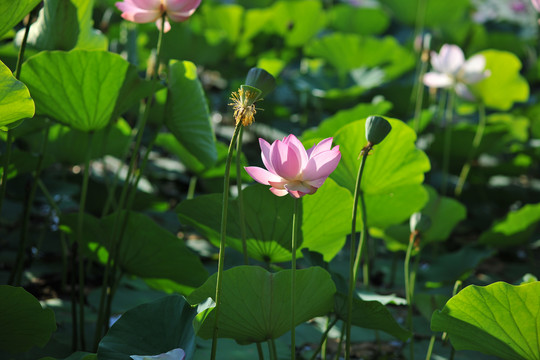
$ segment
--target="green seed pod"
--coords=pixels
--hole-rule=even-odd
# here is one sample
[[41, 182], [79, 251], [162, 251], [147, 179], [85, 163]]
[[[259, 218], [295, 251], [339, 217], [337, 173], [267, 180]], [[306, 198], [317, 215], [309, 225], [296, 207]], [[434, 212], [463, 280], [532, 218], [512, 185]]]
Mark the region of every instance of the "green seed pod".
[[261, 97], [265, 96], [275, 88], [276, 84], [275, 78], [269, 73], [265, 70], [260, 68], [251, 68], [248, 73], [246, 77], [245, 84], [244, 84], [258, 89], [262, 92], [257, 99], [261, 98]]
[[257, 100], [261, 98], [262, 91], [259, 89], [255, 87], [247, 85], [241, 85], [240, 87], [241, 91], [239, 95], [240, 95], [240, 101], [246, 106], [250, 106], [254, 104]]
[[365, 130], [366, 136], [367, 141], [374, 145], [378, 144], [383, 141], [388, 134], [392, 128], [389, 122], [385, 119], [379, 116], [368, 116], [365, 126]]
[[431, 222], [430, 218], [426, 215], [421, 213], [422, 212], [417, 212], [410, 216], [410, 228], [411, 232], [413, 232], [417, 231], [421, 233], [422, 233], [428, 230], [431, 226]]

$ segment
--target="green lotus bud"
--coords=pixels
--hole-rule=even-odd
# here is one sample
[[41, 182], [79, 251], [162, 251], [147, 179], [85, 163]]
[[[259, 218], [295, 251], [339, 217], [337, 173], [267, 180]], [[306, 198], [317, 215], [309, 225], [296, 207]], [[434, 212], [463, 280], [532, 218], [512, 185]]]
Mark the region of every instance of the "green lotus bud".
[[378, 116], [368, 116], [365, 126], [365, 130], [366, 136], [367, 141], [374, 145], [378, 144], [383, 141], [388, 134], [392, 128], [390, 124], [387, 120], [382, 117]]
[[411, 232], [413, 232], [417, 231], [421, 233], [422, 233], [428, 230], [431, 226], [431, 222], [430, 218], [426, 215], [421, 213], [422, 212], [415, 212], [410, 218], [410, 228]]
[[261, 98], [265, 96], [275, 88], [276, 84], [275, 78], [269, 73], [265, 70], [260, 68], [251, 68], [247, 74], [244, 86], [247, 85], [258, 89], [262, 92], [257, 99]]

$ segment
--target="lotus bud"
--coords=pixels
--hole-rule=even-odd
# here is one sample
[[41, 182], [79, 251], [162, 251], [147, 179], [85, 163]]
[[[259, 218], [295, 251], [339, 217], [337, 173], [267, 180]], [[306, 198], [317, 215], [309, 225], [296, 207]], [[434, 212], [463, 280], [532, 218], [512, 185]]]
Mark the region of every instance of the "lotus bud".
[[382, 117], [378, 116], [368, 116], [365, 126], [365, 130], [366, 136], [367, 141], [373, 145], [380, 144], [378, 143], [382, 142], [391, 130], [392, 128], [390, 124], [387, 120]]
[[260, 94], [255, 101], [265, 96], [275, 88], [276, 84], [275, 78], [269, 73], [265, 70], [260, 68], [251, 68], [247, 74], [244, 86], [249, 86], [260, 90]]
[[430, 218], [426, 215], [421, 213], [422, 212], [415, 212], [410, 218], [410, 227], [411, 233], [413, 233], [417, 231], [421, 233], [422, 233], [428, 230], [431, 226], [431, 222]]

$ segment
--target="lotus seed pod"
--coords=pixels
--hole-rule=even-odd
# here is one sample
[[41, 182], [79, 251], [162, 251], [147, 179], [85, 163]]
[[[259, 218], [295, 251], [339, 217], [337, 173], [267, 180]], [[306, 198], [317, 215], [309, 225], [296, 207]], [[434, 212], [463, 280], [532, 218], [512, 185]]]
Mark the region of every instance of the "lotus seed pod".
[[389, 122], [385, 119], [379, 116], [371, 116], [367, 118], [365, 126], [366, 137], [367, 141], [374, 145], [378, 144], [383, 141], [388, 134], [392, 128]]
[[254, 104], [258, 99], [260, 99], [262, 93], [261, 90], [255, 87], [247, 85], [241, 85], [240, 88], [241, 89], [240, 96], [240, 101], [246, 106], [250, 106]]
[[259, 89], [261, 92], [257, 99], [261, 98], [265, 96], [275, 88], [276, 84], [275, 78], [269, 73], [265, 70], [260, 68], [251, 68], [246, 76], [245, 85]]
[[428, 230], [431, 226], [431, 222], [430, 218], [426, 215], [421, 213], [422, 212], [417, 212], [410, 216], [410, 228], [411, 232], [413, 232], [417, 231], [421, 233], [422, 233]]

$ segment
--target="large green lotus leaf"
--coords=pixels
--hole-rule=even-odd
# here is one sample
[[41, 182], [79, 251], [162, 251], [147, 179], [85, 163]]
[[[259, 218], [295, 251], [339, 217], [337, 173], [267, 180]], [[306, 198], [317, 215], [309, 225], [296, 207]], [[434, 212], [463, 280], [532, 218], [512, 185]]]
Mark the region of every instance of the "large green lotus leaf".
[[[352, 324], [359, 327], [383, 331], [403, 341], [405, 341], [412, 335], [411, 332], [400, 326], [393, 317], [388, 309], [383, 304], [378, 301], [365, 301], [356, 297], [353, 299], [352, 320]], [[347, 318], [347, 295], [340, 293], [336, 293], [335, 298], [335, 309], [338, 316], [345, 321]]]
[[93, 18], [93, 11], [95, 0], [70, 0], [77, 8], [77, 13], [79, 25], [79, 35], [76, 48], [80, 49], [95, 50], [108, 50], [108, 38], [98, 30], [93, 28], [94, 23]]
[[[183, 241], [160, 226], [150, 218], [140, 213], [130, 212], [123, 241], [121, 245], [119, 256], [119, 265], [124, 272], [146, 279], [166, 279], [178, 284], [177, 288], [186, 294], [202, 284], [207, 279], [208, 274], [197, 255], [187, 248]], [[117, 239], [111, 241], [115, 227], [116, 213], [99, 220], [87, 214], [84, 220], [84, 240], [87, 246], [88, 255], [102, 263], [106, 263], [108, 258], [108, 252]], [[62, 222], [73, 229], [76, 223], [75, 216], [67, 215], [62, 218]], [[121, 213], [124, 217], [126, 212]]]
[[350, 109], [342, 110], [339, 111], [334, 115], [325, 119], [320, 125], [315, 128], [304, 131], [302, 135], [302, 140], [304, 141], [310, 139], [325, 138], [333, 136], [340, 128], [354, 121], [366, 118], [373, 114], [384, 115], [393, 108], [391, 103], [385, 100], [371, 103], [361, 103]]
[[22, 288], [5, 285], [0, 285], [0, 321], [2, 325], [0, 328], [0, 349], [5, 351], [14, 352], [24, 352], [29, 350], [34, 346], [44, 347], [50, 339], [52, 333], [56, 330], [56, 323], [54, 313], [51, 309], [43, 309], [38, 300], [32, 295]]
[[[96, 360], [97, 360], [97, 354], [94, 354], [86, 352], [81, 351], [77, 351], [75, 352], [69, 356], [61, 360]], [[49, 356], [45, 357], [40, 359], [41, 360], [60, 360]]]
[[42, 1], [39, 0], [20, 0], [16, 1], [10, 0], [0, 0], [0, 39], [7, 32], [20, 22], [28, 13]]
[[424, 25], [428, 27], [437, 27], [459, 21], [466, 16], [470, 6], [469, 0], [458, 0], [450, 2], [443, 0], [432, 0], [428, 1], [420, 0], [411, 0], [407, 1], [397, 0], [382, 0], [382, 3], [389, 7], [396, 19], [408, 25], [414, 26], [417, 22], [418, 8], [422, 3], [425, 7]]
[[302, 201], [303, 209], [302, 223], [301, 227], [303, 235], [303, 242], [300, 249], [306, 248], [312, 251], [322, 254], [324, 261], [329, 261], [333, 259], [345, 244], [346, 236], [351, 232], [352, 208], [353, 199], [350, 192], [346, 189], [336, 184], [333, 180], [329, 178], [325, 182], [323, 186], [313, 196], [304, 196]]
[[515, 246], [529, 241], [540, 220], [540, 203], [538, 204], [529, 204], [516, 211], [510, 212], [504, 220], [498, 221], [488, 230], [483, 233], [480, 237], [479, 242], [483, 244], [499, 247]]
[[[430, 225], [429, 229], [421, 234], [421, 239], [419, 243], [421, 248], [432, 242], [438, 242], [447, 240], [453, 230], [458, 223], [466, 218], [466, 207], [457, 200], [447, 197], [439, 195], [433, 187], [425, 185], [429, 195], [429, 201], [421, 211], [422, 214], [430, 219]], [[392, 226], [386, 229], [384, 238], [388, 246], [392, 251], [403, 250], [407, 249], [410, 233], [410, 227], [408, 223], [407, 224]]]
[[138, 306], [126, 312], [113, 325], [99, 344], [97, 354], [98, 360], [131, 360], [130, 355], [155, 355], [162, 354], [177, 348], [182, 348], [186, 353], [186, 359], [190, 359], [195, 349], [195, 334], [191, 325], [196, 312], [180, 295], [170, 295], [152, 302]]
[[[79, 34], [79, 26], [77, 14], [77, 9], [70, 0], [45, 0], [43, 7], [40, 11], [37, 20], [31, 27], [28, 36], [28, 44], [33, 47], [39, 50], [62, 50], [66, 51], [74, 48], [77, 42]], [[25, 30], [23, 29], [18, 33], [17, 37], [22, 39]]]
[[502, 282], [497, 282], [486, 287], [470, 285], [449, 300], [441, 311], [437, 311], [432, 315], [431, 326], [432, 331], [443, 331], [448, 333], [453, 346], [458, 350], [473, 350], [505, 359], [540, 359], [540, 340], [538, 330], [540, 326], [540, 282], [536, 282], [515, 286]]
[[217, 154], [215, 142], [215, 137], [210, 120], [208, 105], [200, 82], [197, 76], [197, 70], [195, 64], [188, 61], [181, 61], [171, 60], [169, 67], [169, 90], [166, 107], [165, 123], [168, 128], [185, 148], [203, 164], [208, 167], [214, 164], [217, 159]]
[[[284, 270], [277, 273], [271, 273], [260, 267], [252, 266], [238, 266], [224, 272], [218, 328], [218, 337], [235, 339], [239, 343], [261, 342], [279, 337], [291, 329], [291, 270]], [[334, 296], [336, 289], [329, 273], [320, 267], [311, 267], [306, 269], [296, 271], [295, 296], [295, 311], [294, 322], [295, 326], [315, 317], [326, 314], [334, 307]], [[212, 338], [215, 314], [213, 306], [197, 314], [194, 323], [197, 335], [205, 339]], [[217, 274], [214, 274], [199, 288], [194, 291], [187, 299], [192, 305], [204, 303], [209, 298], [215, 299], [215, 293]]]
[[527, 80], [519, 74], [522, 65], [518, 57], [510, 52], [495, 50], [486, 50], [478, 53], [486, 58], [486, 69], [491, 72], [489, 77], [476, 84], [471, 87], [473, 92], [477, 95], [486, 106], [496, 109], [505, 111], [510, 109], [515, 102], [526, 102], [529, 97], [529, 86]]
[[[361, 184], [366, 203], [368, 223], [370, 227], [386, 228], [391, 225], [398, 224], [409, 218], [411, 214], [422, 209], [428, 199], [427, 191], [423, 187], [424, 173], [430, 169], [430, 163], [424, 152], [415, 147], [416, 133], [404, 123], [395, 119], [388, 119], [392, 127], [391, 131], [383, 142], [375, 146], [367, 159]], [[366, 145], [365, 134], [365, 120], [360, 120], [343, 127], [334, 136], [335, 143], [339, 145], [342, 156], [340, 163], [331, 176], [338, 184], [348, 189], [353, 193], [360, 164], [359, 155], [362, 149]]]
[[338, 31], [354, 33], [362, 35], [378, 35], [385, 31], [389, 25], [390, 21], [388, 14], [380, 8], [374, 7], [353, 7], [349, 5], [339, 4], [332, 7], [330, 15], [331, 19], [330, 26]]
[[69, 52], [51, 51], [44, 51], [26, 61], [24, 67], [21, 78], [27, 85], [36, 103], [37, 114], [48, 116], [82, 131], [94, 131], [105, 127], [113, 115], [117, 101], [122, 96], [121, 91], [126, 78], [131, 79], [131, 73], [136, 73], [136, 69], [120, 56], [106, 51], [73, 50]]
[[234, 4], [229, 4], [211, 5], [209, 4], [201, 7], [201, 12], [205, 36], [209, 43], [214, 44], [219, 43], [223, 39], [232, 44], [236, 43], [239, 37], [244, 13], [244, 7]]
[[[267, 187], [258, 184], [244, 188], [243, 192], [246, 232], [246, 239], [249, 256], [260, 261], [282, 262], [291, 260], [291, 246], [293, 201], [292, 197], [278, 197], [272, 194]], [[315, 194], [302, 198], [302, 222], [297, 256], [301, 256], [300, 249], [306, 248], [323, 254], [325, 260], [329, 261], [337, 254], [343, 245], [346, 236], [350, 231], [350, 219], [352, 195], [329, 179]], [[192, 226], [209, 238], [212, 243], [219, 245], [221, 224], [222, 194], [210, 194], [181, 202], [176, 210], [181, 221]], [[242, 248], [240, 224], [237, 199], [233, 199], [229, 202], [227, 232], [227, 245], [241, 252]]]
[[285, 44], [292, 47], [296, 47], [303, 46], [323, 28], [326, 22], [326, 15], [321, 2], [308, 0], [282, 0], [276, 2], [272, 7], [273, 16], [272, 20], [273, 30], [285, 38]]
[[[292, 197], [278, 197], [272, 194], [267, 187], [260, 185], [253, 185], [243, 189], [247, 249], [250, 257], [260, 261], [281, 262], [291, 260], [291, 243], [293, 203]], [[218, 247], [220, 238], [222, 203], [222, 194], [211, 194], [197, 197], [193, 199], [184, 201], [179, 204], [176, 210], [181, 222], [191, 225], [207, 237]], [[231, 199], [228, 208], [227, 239], [227, 245], [241, 252], [242, 248], [240, 221], [238, 213], [237, 199]], [[298, 244], [303, 244], [301, 235]]]
[[35, 106], [28, 89], [25, 84], [17, 80], [13, 75], [11, 71], [4, 63], [0, 61], [0, 113], [2, 114], [0, 118], [0, 130], [6, 130], [9, 125], [14, 124], [25, 118], [33, 117], [35, 112]]
[[335, 67], [339, 73], [344, 74], [350, 71], [362, 68], [372, 68], [377, 67], [381, 69], [383, 73], [384, 80], [388, 81], [397, 77], [410, 69], [414, 66], [415, 60], [411, 52], [400, 45], [394, 37], [388, 36], [380, 39], [375, 37], [341, 33], [336, 32], [313, 40], [305, 47], [306, 55], [323, 59]]

